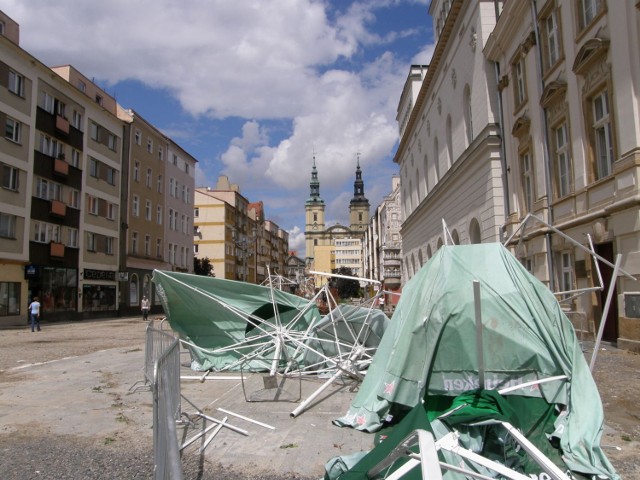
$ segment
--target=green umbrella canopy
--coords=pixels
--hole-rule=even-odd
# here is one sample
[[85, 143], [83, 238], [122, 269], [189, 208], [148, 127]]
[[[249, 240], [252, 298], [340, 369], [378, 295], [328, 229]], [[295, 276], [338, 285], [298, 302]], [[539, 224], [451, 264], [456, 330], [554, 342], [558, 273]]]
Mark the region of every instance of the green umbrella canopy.
[[247, 283], [182, 273], [155, 270], [153, 278], [167, 318], [172, 328], [184, 339], [197, 345], [198, 349], [191, 349], [192, 356], [202, 370], [219, 369], [236, 362], [253, 349], [262, 339], [269, 340], [269, 333], [279, 326], [295, 331], [304, 331], [315, 321], [319, 320], [320, 316], [315, 304], [310, 305], [308, 300], [276, 289]]
[[613, 470], [599, 446], [603, 420], [600, 398], [570, 322], [563, 313], [553, 294], [524, 268], [501, 244], [443, 246], [405, 286], [401, 298], [361, 387], [346, 415], [334, 423], [367, 431], [378, 431], [390, 414], [406, 411], [425, 399], [428, 407], [431, 398], [457, 395], [479, 388], [479, 375], [473, 281], [480, 282], [481, 311], [483, 328], [485, 388], [498, 390], [533, 380], [565, 375], [567, 379], [515, 390], [514, 395], [543, 399], [564, 412], [556, 419], [554, 436], [559, 439], [566, 463], [572, 470], [610, 475]]

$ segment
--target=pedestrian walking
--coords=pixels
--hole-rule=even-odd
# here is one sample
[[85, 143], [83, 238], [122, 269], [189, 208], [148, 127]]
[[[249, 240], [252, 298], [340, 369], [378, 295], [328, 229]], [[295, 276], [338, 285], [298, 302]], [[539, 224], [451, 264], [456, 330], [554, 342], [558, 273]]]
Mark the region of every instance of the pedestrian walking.
[[34, 332], [37, 326], [37, 331], [41, 331], [40, 322], [40, 313], [41, 305], [38, 300], [38, 296], [35, 296], [30, 304], [28, 308], [30, 314], [31, 326], [31, 331]]
[[147, 322], [150, 306], [150, 302], [145, 295], [143, 298], [141, 304], [141, 308], [143, 316], [143, 320]]

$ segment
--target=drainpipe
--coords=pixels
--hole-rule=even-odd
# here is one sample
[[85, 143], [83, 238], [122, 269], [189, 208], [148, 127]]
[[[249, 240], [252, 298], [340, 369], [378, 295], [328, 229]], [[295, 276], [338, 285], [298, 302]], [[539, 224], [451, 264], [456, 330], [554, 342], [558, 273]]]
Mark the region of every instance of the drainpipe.
[[[552, 225], [554, 224], [552, 201], [551, 167], [550, 163], [549, 146], [549, 136], [548, 121], [546, 109], [543, 109], [542, 114], [543, 138], [543, 148], [545, 180], [545, 186], [547, 197], [548, 219], [548, 223]], [[542, 51], [539, 30], [537, 20], [537, 9], [536, 0], [530, 0], [532, 22], [536, 41], [537, 64], [538, 70], [539, 86], [540, 92], [543, 92], [545, 87], [542, 68]], [[552, 244], [551, 231], [545, 234], [547, 257], [547, 261], [549, 272], [549, 287], [551, 291], [555, 291], [554, 265], [552, 251]]]
[[[507, 175], [508, 171], [505, 146], [504, 117], [502, 95], [501, 91], [498, 87], [497, 91], [498, 113], [498, 117], [500, 136], [500, 149], [503, 187], [504, 207], [504, 224], [500, 231], [500, 241], [502, 242], [507, 220], [510, 214], [510, 205], [508, 179]], [[500, 13], [500, 9], [499, 0], [494, 0], [495, 16], [495, 23], [497, 24]], [[500, 77], [500, 67], [499, 62], [492, 62], [494, 65], [496, 83], [499, 83]]]
[[[507, 173], [508, 171], [505, 146], [504, 120], [502, 96], [500, 89], [498, 87], [497, 91], [497, 95], [499, 123], [499, 128], [501, 141], [500, 144], [500, 148], [502, 171], [503, 190], [504, 202], [504, 218], [506, 222], [510, 214], [509, 190]], [[499, 82], [500, 76], [500, 67], [499, 62], [494, 62], [496, 81]], [[499, 234], [502, 236], [504, 232], [504, 227]], [[502, 243], [503, 238], [501, 238]]]

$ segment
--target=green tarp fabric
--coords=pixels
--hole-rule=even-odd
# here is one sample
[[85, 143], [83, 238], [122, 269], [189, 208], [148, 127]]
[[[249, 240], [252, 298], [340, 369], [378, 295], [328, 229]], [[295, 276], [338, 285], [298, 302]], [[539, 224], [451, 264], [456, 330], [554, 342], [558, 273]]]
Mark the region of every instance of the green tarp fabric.
[[[291, 330], [304, 332], [312, 323], [320, 320], [320, 315], [315, 304], [309, 305], [308, 300], [276, 289], [247, 283], [182, 273], [155, 270], [153, 280], [171, 328], [184, 339], [200, 347], [191, 349], [193, 363], [192, 367], [198, 370], [219, 370], [234, 364], [245, 355], [256, 349], [261, 342], [270, 339], [266, 331], [272, 331], [275, 324], [285, 325]], [[277, 323], [274, 304], [278, 307], [278, 319]], [[210, 350], [216, 353], [206, 352], [200, 349]]]
[[540, 398], [550, 405], [556, 405], [561, 412], [555, 420], [553, 436], [559, 445], [566, 465], [572, 471], [618, 478], [599, 446], [603, 424], [603, 412], [599, 395], [572, 326], [549, 289], [534, 277], [500, 244], [443, 246], [405, 286], [401, 298], [361, 387], [346, 415], [333, 423], [372, 432], [379, 430], [390, 415], [408, 410], [431, 396], [456, 396], [479, 388], [473, 280], [480, 282], [480, 290], [484, 351], [485, 389], [497, 390], [531, 381], [559, 375], [566, 375], [568, 380], [551, 382], [516, 390], [512, 394], [523, 397]]

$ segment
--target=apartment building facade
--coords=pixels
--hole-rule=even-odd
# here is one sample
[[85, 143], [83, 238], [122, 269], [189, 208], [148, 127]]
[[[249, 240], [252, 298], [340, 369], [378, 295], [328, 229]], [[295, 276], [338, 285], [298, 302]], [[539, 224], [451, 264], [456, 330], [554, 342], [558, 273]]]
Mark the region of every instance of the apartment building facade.
[[[622, 259], [621, 268], [637, 279], [640, 272], [640, 219], [639, 196], [640, 156], [640, 62], [637, 51], [640, 40], [640, 3], [635, 1], [609, 2], [602, 0], [550, 0], [534, 2], [507, 1], [485, 48], [486, 57], [500, 67], [498, 84], [502, 98], [507, 166], [508, 214], [505, 233], [513, 237], [513, 251], [531, 271], [555, 291], [569, 291], [599, 287], [599, 275], [589, 254], [557, 233], [549, 232], [541, 222], [528, 223], [524, 236], [517, 229], [527, 214], [536, 215], [584, 247], [594, 246], [596, 253], [613, 264], [619, 253]], [[622, 348], [640, 351], [640, 286], [626, 275], [613, 281], [616, 288], [603, 331], [604, 340], [615, 342]], [[584, 337], [592, 339], [599, 328], [607, 293], [607, 288], [568, 300], [563, 305]], [[606, 288], [613, 270], [599, 261]]]
[[227, 176], [221, 174], [215, 187], [199, 187], [195, 189], [195, 202], [193, 211], [194, 225], [193, 239], [195, 256], [201, 259], [208, 258], [213, 268], [213, 274], [218, 278], [222, 278], [260, 284], [267, 280], [269, 274], [284, 274], [288, 250], [288, 233], [272, 221], [265, 219], [264, 206], [262, 202], [250, 202], [240, 192], [240, 187], [230, 182]]
[[3, 13], [0, 18], [5, 27], [5, 35], [0, 36], [0, 61], [2, 65], [0, 103], [5, 125], [5, 135], [0, 150], [3, 173], [2, 205], [0, 209], [0, 250], [4, 275], [0, 287], [3, 308], [0, 314], [2, 324], [23, 323], [29, 299], [39, 296], [45, 317], [52, 320], [116, 313], [118, 257], [118, 237], [122, 130], [115, 114], [115, 100], [70, 66], [49, 68], [19, 47], [19, 26]]
[[[49, 68], [19, 46], [19, 25], [0, 11], [0, 116], [5, 126], [5, 135], [0, 144], [0, 165], [3, 183], [0, 189], [0, 266], [3, 272], [0, 282], [0, 324], [23, 324], [29, 301], [37, 295], [42, 305], [44, 318], [49, 320], [105, 317], [139, 310], [141, 294], [153, 297], [149, 276], [154, 267], [192, 271], [193, 266], [191, 221], [195, 160], [133, 112], [123, 120], [122, 109], [113, 97], [70, 65]], [[176, 210], [174, 232], [168, 226], [167, 205]], [[171, 196], [164, 194], [169, 188], [169, 175], [180, 182]], [[164, 164], [171, 153], [179, 160], [167, 168]], [[178, 246], [173, 258], [169, 250], [170, 243]], [[146, 142], [152, 138], [152, 152]]]

